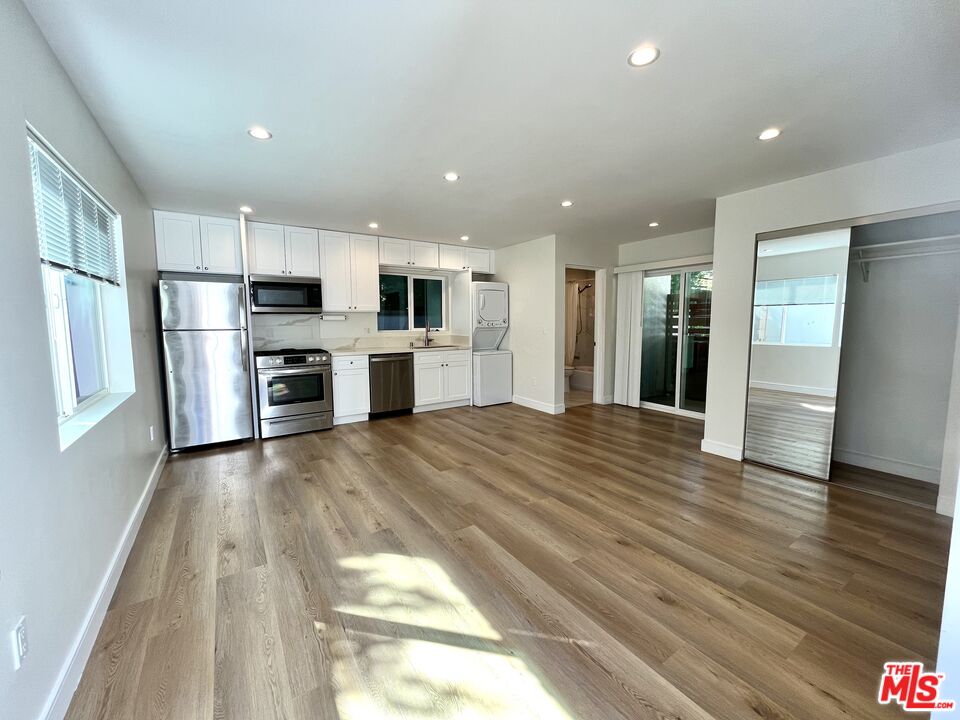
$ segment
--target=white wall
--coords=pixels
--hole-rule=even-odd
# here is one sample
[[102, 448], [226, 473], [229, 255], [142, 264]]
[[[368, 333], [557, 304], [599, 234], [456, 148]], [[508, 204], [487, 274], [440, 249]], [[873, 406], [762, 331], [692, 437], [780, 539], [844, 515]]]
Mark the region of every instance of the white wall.
[[617, 265], [622, 266], [635, 264], [693, 257], [712, 254], [714, 241], [714, 229], [710, 227], [683, 233], [668, 235], [619, 245]]
[[[0, 459], [0, 716], [19, 719], [38, 718], [61, 672], [161, 450], [163, 432], [152, 286], [156, 273], [152, 221], [148, 204], [95, 122], [19, 0], [4, 0], [0, 5], [0, 212], [5, 301], [0, 306]], [[136, 387], [136, 394], [61, 454], [41, 282], [26, 141], [27, 120], [121, 213]], [[31, 650], [23, 668], [14, 674], [8, 634], [21, 614], [27, 616]], [[159, 439], [150, 443], [147, 429], [152, 423]]]
[[[828, 347], [794, 346], [756, 344], [752, 346], [750, 382], [761, 386], [790, 392], [835, 395], [840, 354], [839, 340], [842, 309], [839, 302], [836, 307], [833, 343]], [[838, 275], [837, 298], [843, 298], [847, 270], [848, 248], [840, 247], [801, 253], [792, 253], [758, 258], [756, 280], [767, 280], [834, 275]]]
[[758, 233], [952, 202], [960, 201], [960, 141], [952, 141], [728, 196], [718, 198], [714, 238], [714, 278], [710, 366], [708, 378], [704, 450], [739, 459], [742, 455], [748, 360], [752, 314], [752, 284], [755, 240]]
[[[559, 401], [557, 393], [557, 351], [562, 352], [562, 335], [557, 334], [557, 316], [563, 316], [562, 289], [562, 274], [558, 283], [557, 264], [557, 239], [555, 234], [497, 250], [495, 280], [510, 284], [510, 327], [501, 347], [513, 351], [513, 382], [514, 402], [552, 413], [562, 411], [562, 363], [559, 375], [560, 390]], [[560, 305], [556, 305], [558, 291], [561, 295]]]
[[939, 483], [960, 301], [960, 254], [912, 258], [870, 264], [869, 282], [864, 282], [858, 267], [852, 265], [847, 287], [846, 310], [834, 447], [835, 459], [930, 482]]

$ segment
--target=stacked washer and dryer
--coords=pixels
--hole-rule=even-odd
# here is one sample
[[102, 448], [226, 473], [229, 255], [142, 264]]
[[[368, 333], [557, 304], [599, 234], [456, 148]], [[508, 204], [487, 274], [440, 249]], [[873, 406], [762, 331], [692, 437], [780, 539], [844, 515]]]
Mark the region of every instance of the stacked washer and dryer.
[[481, 406], [512, 402], [512, 352], [499, 347], [509, 327], [509, 292], [507, 283], [487, 282], [471, 282], [472, 343], [473, 355], [473, 405]]

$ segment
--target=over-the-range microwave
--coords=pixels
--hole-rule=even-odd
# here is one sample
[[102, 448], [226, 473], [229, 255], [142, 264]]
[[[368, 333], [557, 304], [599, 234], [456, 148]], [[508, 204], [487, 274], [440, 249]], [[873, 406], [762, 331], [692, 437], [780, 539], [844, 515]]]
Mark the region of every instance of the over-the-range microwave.
[[322, 298], [320, 281], [312, 278], [278, 277], [258, 275], [250, 275], [251, 313], [322, 313]]

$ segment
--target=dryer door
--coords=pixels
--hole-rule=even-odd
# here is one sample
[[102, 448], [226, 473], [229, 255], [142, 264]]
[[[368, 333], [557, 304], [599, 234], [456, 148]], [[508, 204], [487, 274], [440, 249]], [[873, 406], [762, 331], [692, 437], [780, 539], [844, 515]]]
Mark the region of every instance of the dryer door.
[[508, 313], [507, 291], [502, 288], [483, 288], [477, 290], [477, 319], [482, 323], [495, 323], [499, 325], [507, 325]]

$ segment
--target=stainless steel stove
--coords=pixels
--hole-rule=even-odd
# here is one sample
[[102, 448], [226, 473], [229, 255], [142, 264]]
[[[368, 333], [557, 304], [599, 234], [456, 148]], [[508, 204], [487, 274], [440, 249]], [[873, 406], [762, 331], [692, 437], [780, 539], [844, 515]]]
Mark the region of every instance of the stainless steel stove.
[[258, 381], [258, 396], [261, 436], [267, 438], [291, 434], [333, 428], [333, 416], [332, 368], [330, 354], [322, 349], [285, 349], [255, 352]]

